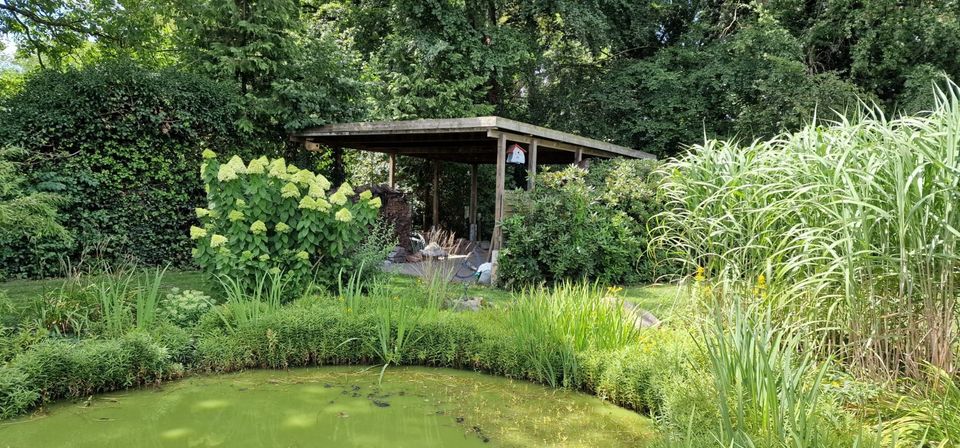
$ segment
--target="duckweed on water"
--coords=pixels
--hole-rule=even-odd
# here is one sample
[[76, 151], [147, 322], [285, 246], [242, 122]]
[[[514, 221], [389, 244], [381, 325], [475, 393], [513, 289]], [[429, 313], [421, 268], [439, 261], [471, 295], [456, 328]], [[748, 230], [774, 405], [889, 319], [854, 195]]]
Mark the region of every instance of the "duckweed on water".
[[89, 400], [57, 404], [36, 415], [0, 424], [2, 446], [143, 447], [189, 446], [194, 447], [327, 446], [350, 447], [480, 447], [561, 446], [565, 447], [642, 446], [652, 440], [653, 430], [648, 419], [585, 394], [549, 388], [535, 384], [457, 370], [402, 367], [388, 370], [381, 386], [376, 385], [379, 369], [364, 370], [355, 366], [283, 371], [251, 371], [237, 374], [191, 378], [157, 388], [96, 396]]

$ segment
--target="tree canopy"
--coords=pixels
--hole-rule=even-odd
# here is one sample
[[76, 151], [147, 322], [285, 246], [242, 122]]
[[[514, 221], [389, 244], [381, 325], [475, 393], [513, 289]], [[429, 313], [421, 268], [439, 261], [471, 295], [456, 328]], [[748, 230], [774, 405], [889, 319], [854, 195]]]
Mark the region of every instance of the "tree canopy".
[[20, 61], [44, 69], [60, 70], [122, 55], [148, 65], [173, 66], [227, 83], [236, 91], [244, 113], [237, 117], [239, 127], [274, 142], [283, 142], [286, 131], [304, 126], [356, 119], [395, 119], [496, 114], [579, 133], [670, 156], [706, 136], [758, 138], [852, 109], [858, 99], [875, 102], [891, 112], [925, 110], [932, 83], [945, 75], [960, 78], [960, 2], [929, 0], [912, 1], [780, 0], [727, 2], [716, 0], [350, 0], [0, 0], [0, 31], [15, 41]]

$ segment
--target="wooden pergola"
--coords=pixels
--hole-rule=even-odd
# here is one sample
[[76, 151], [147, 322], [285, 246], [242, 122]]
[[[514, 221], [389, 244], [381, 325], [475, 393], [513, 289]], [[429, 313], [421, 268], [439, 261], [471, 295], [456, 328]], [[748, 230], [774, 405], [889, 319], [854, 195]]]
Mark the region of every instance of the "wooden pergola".
[[469, 210], [470, 240], [477, 240], [477, 165], [482, 164], [496, 164], [495, 224], [491, 246], [492, 259], [495, 260], [502, 243], [500, 223], [503, 217], [504, 205], [507, 147], [513, 143], [526, 145], [527, 155], [528, 189], [533, 189], [538, 164], [553, 164], [580, 163], [590, 158], [630, 158], [656, 159], [651, 154], [614, 144], [495, 116], [486, 117], [345, 123], [305, 129], [292, 135], [293, 140], [302, 141], [309, 150], [319, 150], [324, 147], [333, 148], [335, 156], [338, 160], [343, 149], [351, 149], [389, 154], [388, 184], [394, 188], [395, 180], [396, 156], [400, 155], [434, 160], [432, 200], [433, 222], [435, 226], [439, 224], [438, 209], [438, 196], [439, 161], [471, 164], [471, 188]]

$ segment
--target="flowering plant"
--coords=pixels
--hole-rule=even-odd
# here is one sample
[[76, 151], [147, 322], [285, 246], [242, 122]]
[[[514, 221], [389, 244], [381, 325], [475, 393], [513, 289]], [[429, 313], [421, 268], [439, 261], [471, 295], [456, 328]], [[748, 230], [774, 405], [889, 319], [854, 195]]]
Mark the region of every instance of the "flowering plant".
[[348, 262], [345, 256], [360, 243], [376, 217], [380, 202], [378, 198], [370, 198], [369, 193], [357, 195], [347, 182], [327, 196], [332, 184], [324, 177], [288, 164], [282, 158], [272, 159], [261, 157], [246, 164], [238, 155], [221, 164], [212, 151], [205, 151], [200, 173], [207, 192], [208, 207], [195, 210], [202, 226], [190, 228], [190, 237], [197, 242], [192, 255], [204, 271], [216, 277], [226, 276], [252, 285], [267, 274], [280, 275], [292, 292], [302, 291], [312, 279], [332, 283], [341, 268]]

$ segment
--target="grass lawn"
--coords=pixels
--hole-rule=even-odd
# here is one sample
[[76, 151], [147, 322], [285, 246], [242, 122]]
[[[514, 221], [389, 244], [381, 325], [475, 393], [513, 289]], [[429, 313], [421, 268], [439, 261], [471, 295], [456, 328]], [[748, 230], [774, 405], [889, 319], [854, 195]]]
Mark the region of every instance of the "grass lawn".
[[[627, 300], [637, 304], [662, 319], [670, 314], [683, 290], [675, 285], [667, 284], [650, 285], [625, 287], [620, 294]], [[17, 280], [0, 283], [0, 292], [5, 293], [13, 309], [9, 310], [0, 309], [0, 313], [20, 314], [30, 309], [37, 298], [48, 292], [58, 289], [63, 283], [63, 279], [47, 279], [43, 280]], [[200, 271], [168, 271], [163, 280], [163, 286], [168, 289], [173, 288], [199, 290], [215, 297], [213, 287]], [[454, 294], [472, 297], [483, 297], [486, 301], [496, 304], [508, 303], [513, 297], [512, 291], [467, 283], [455, 285], [451, 290]], [[421, 290], [417, 277], [395, 274], [389, 277], [388, 287], [394, 290], [396, 294], [418, 294]]]

